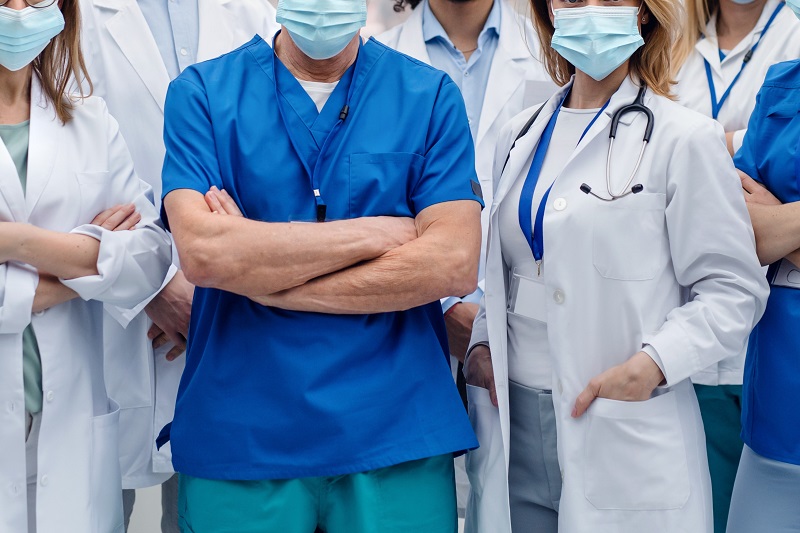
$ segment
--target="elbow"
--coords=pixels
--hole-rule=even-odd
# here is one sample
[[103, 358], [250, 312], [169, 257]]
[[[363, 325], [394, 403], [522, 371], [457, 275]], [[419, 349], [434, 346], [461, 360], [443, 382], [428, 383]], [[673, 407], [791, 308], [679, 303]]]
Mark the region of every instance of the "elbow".
[[450, 274], [448, 281], [450, 285], [448, 295], [457, 295], [462, 296], [474, 293], [478, 286], [478, 275], [479, 253], [473, 253], [469, 251], [462, 250], [453, 254], [454, 261], [449, 270]]
[[219, 288], [223, 281], [222, 276], [225, 269], [218, 266], [218, 258], [208, 246], [201, 243], [196, 243], [179, 250], [179, 255], [181, 264], [181, 268], [187, 280], [195, 286], [207, 288]]

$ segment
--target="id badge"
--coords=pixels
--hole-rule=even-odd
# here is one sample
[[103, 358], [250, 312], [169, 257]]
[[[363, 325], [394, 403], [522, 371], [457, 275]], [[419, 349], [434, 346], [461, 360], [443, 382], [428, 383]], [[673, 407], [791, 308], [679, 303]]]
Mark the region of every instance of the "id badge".
[[796, 289], [800, 289], [800, 270], [790, 261], [783, 259], [777, 271], [772, 280], [771, 285], [777, 287], [784, 287]]
[[521, 275], [514, 269], [510, 285], [508, 311], [517, 315], [543, 322], [547, 322], [546, 295], [546, 289], [544, 284], [542, 278], [535, 279], [527, 276]]

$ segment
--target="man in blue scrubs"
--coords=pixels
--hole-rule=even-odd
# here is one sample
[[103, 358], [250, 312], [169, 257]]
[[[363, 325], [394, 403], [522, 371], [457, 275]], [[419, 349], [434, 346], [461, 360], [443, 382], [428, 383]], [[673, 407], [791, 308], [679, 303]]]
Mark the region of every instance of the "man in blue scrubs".
[[448, 370], [446, 335], [439, 298], [475, 291], [480, 240], [480, 193], [468, 120], [458, 88], [446, 75], [371, 40], [362, 44], [358, 34], [366, 19], [365, 0], [280, 0], [277, 17], [284, 27], [271, 44], [259, 38], [216, 60], [189, 68], [170, 86], [165, 111], [164, 215], [172, 230], [187, 278], [196, 284], [187, 359], [170, 434], [175, 468], [181, 473], [181, 522], [186, 531], [311, 533], [317, 528], [329, 533], [452, 532], [457, 529], [452, 454], [478, 446]]

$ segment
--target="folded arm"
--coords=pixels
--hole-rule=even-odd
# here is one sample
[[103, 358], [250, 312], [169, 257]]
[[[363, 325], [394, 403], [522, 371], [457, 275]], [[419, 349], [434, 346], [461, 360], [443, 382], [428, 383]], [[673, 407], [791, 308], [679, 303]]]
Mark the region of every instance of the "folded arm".
[[254, 298], [265, 296], [300, 285], [310, 280], [348, 267], [357, 263], [375, 258], [416, 237], [413, 220], [389, 217], [376, 217], [321, 223], [271, 223], [254, 221], [236, 216], [221, 216], [210, 209], [202, 193], [186, 189], [178, 189], [167, 195], [164, 202], [184, 272], [188, 280], [198, 286], [215, 288]]
[[477, 287], [477, 271], [480, 249], [480, 205], [470, 199], [436, 204], [425, 209], [417, 216], [416, 221], [420, 237], [373, 260], [311, 281], [298, 287], [256, 300], [263, 304], [290, 310], [340, 314], [369, 314], [404, 310], [426, 304], [452, 294], [470, 294]]
[[757, 252], [762, 265], [769, 265], [785, 257], [791, 260], [796, 265], [800, 258], [800, 202], [795, 202], [783, 204], [761, 184], [757, 182], [741, 171], [739, 173], [756, 239]]

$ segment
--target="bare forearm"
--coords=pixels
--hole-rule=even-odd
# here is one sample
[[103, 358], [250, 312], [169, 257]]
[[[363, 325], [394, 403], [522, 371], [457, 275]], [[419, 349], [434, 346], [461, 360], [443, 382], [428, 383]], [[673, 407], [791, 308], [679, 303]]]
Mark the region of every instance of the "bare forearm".
[[32, 310], [34, 312], [44, 311], [62, 303], [69, 301], [77, 297], [77, 293], [64, 285], [56, 278], [48, 275], [40, 275], [39, 283], [37, 287]]
[[763, 265], [768, 265], [800, 249], [800, 202], [791, 203], [775, 206], [747, 203], [755, 234], [758, 254], [760, 260]]
[[272, 295], [261, 302], [271, 306], [292, 310], [338, 314], [370, 314], [405, 310], [432, 302], [447, 296], [469, 294], [476, 289], [480, 244], [479, 210], [474, 209], [475, 219], [467, 217], [451, 225], [432, 227], [419, 238], [387, 253], [376, 259], [311, 281], [301, 286]]
[[[237, 216], [214, 215], [208, 209], [201, 195], [173, 198], [177, 192], [168, 195], [165, 202], [184, 271], [188, 280], [201, 287], [212, 287], [247, 296], [263, 296], [301, 285], [307, 281], [377, 257], [415, 236], [397, 222], [388, 222], [384, 217], [359, 219], [322, 223], [269, 223], [253, 221]], [[413, 223], [409, 221], [404, 225], [414, 233]]]
[[84, 235], [60, 233], [25, 224], [16, 224], [13, 233], [13, 241], [9, 254], [12, 260], [31, 265], [41, 271], [46, 272], [63, 279], [71, 279], [94, 275], [98, 274], [96, 263], [98, 258], [100, 243], [96, 239]]

